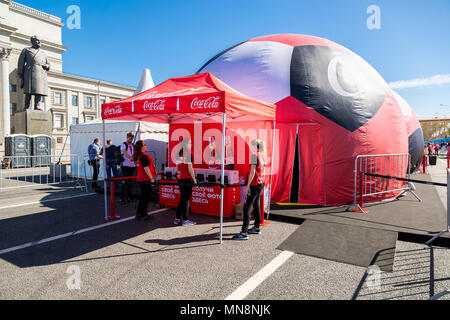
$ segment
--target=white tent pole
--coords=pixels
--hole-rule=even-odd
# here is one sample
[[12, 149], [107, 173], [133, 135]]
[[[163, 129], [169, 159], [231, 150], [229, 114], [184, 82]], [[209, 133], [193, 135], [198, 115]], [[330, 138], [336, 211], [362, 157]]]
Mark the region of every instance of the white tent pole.
[[225, 146], [225, 132], [226, 118], [226, 114], [224, 111], [223, 115], [222, 128], [222, 144], [221, 165], [221, 192], [220, 213], [220, 242], [218, 243], [222, 244], [223, 226], [223, 212], [224, 192], [224, 166]]
[[271, 163], [270, 172], [270, 176], [269, 195], [269, 204], [268, 209], [267, 220], [269, 220], [270, 211], [271, 199], [272, 178], [272, 172], [274, 156], [274, 149], [275, 149], [274, 145], [275, 139], [276, 126], [276, 122], [274, 119], [273, 123], [273, 127], [272, 144]]
[[107, 187], [106, 180], [105, 180], [107, 176], [106, 171], [106, 146], [105, 127], [105, 120], [102, 121], [103, 125], [103, 169], [104, 175], [103, 179], [104, 185], [104, 194], [105, 214], [105, 220], [108, 220], [108, 215], [107, 196]]
[[169, 128], [168, 129], [168, 137], [167, 154], [168, 152], [167, 157], [167, 167], [170, 167], [171, 154], [170, 153], [170, 143], [171, 139], [170, 134], [171, 121], [172, 120], [168, 119]]

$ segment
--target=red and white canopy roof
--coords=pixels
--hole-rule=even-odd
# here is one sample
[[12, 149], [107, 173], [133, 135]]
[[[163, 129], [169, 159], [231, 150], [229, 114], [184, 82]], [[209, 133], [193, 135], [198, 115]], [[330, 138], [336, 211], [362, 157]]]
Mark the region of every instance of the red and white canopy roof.
[[275, 105], [250, 98], [233, 89], [209, 73], [203, 73], [190, 76], [170, 79], [153, 88], [131, 97], [102, 105], [102, 119], [151, 121], [164, 123], [171, 122], [190, 122], [194, 120], [204, 119], [206, 117], [213, 121], [221, 120], [222, 113], [226, 113], [228, 119], [239, 121], [270, 120], [275, 119], [276, 111]]

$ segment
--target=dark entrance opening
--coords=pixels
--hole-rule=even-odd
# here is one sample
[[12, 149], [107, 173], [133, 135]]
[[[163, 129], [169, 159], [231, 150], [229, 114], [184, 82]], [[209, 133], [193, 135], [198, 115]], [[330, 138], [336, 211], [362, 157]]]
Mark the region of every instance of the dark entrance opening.
[[295, 154], [293, 170], [292, 175], [293, 173], [291, 188], [290, 199], [290, 203], [298, 203], [299, 201], [299, 174], [300, 176], [299, 167], [299, 145], [298, 132], [296, 136], [295, 150]]

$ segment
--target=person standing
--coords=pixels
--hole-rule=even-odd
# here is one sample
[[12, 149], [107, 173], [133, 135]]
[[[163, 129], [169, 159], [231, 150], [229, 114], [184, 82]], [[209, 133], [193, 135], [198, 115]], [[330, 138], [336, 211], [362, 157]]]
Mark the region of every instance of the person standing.
[[[122, 155], [124, 160], [121, 166], [122, 177], [130, 177], [135, 175], [135, 165], [133, 157], [134, 153], [134, 147], [133, 142], [134, 136], [132, 132], [127, 133], [127, 139], [120, 147]], [[121, 196], [120, 201], [123, 202], [129, 201], [131, 198], [131, 185], [129, 180], [124, 180], [126, 181], [122, 181], [121, 188]]]
[[100, 159], [104, 158], [101, 155], [103, 151], [101, 148], [99, 138], [95, 138], [92, 144], [89, 145], [88, 148], [89, 162], [88, 160], [89, 165], [91, 165], [93, 169], [93, 177], [92, 188], [96, 191], [98, 187], [97, 184], [98, 175], [100, 166]]
[[107, 178], [111, 178], [111, 171], [113, 177], [118, 177], [119, 175], [117, 164], [116, 152], [117, 148], [118, 147], [113, 144], [112, 145], [112, 140], [107, 140], [107, 144], [105, 147], [106, 166]]
[[429, 143], [428, 146], [428, 154], [431, 155], [432, 153], [432, 148], [433, 144], [431, 143]]
[[[251, 159], [251, 165], [247, 185], [247, 199], [243, 209], [244, 213], [243, 223], [241, 232], [232, 237], [233, 240], [248, 240], [248, 234], [260, 234], [261, 208], [260, 203], [261, 195], [264, 189], [265, 183], [265, 175], [264, 170], [266, 154], [265, 153], [265, 145], [263, 140], [256, 139], [251, 142], [251, 146], [254, 153]], [[254, 227], [248, 229], [250, 222], [250, 210], [253, 206], [253, 215], [255, 220]]]
[[177, 207], [176, 212], [176, 217], [173, 224], [177, 225], [188, 226], [197, 224], [196, 222], [188, 220], [189, 205], [189, 201], [191, 197], [193, 186], [195, 184], [197, 184], [192, 163], [192, 157], [191, 153], [192, 143], [190, 137], [185, 137], [181, 144], [180, 150], [177, 155], [177, 161], [176, 165], [177, 173], [177, 181], [180, 191], [180, 200]]
[[156, 170], [153, 158], [146, 153], [147, 149], [147, 146], [144, 141], [140, 140], [135, 144], [135, 152], [133, 156], [133, 159], [136, 166], [137, 176], [137, 181], [140, 187], [141, 193], [138, 205], [135, 219], [138, 220], [148, 217], [147, 209], [151, 196], [152, 189], [151, 187], [151, 183], [154, 183], [156, 178]]

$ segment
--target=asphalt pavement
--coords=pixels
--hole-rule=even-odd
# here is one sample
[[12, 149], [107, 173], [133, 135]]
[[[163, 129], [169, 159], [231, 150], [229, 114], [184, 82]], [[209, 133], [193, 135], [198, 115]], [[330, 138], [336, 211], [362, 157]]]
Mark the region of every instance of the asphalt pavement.
[[[222, 300], [239, 290], [249, 290], [243, 299], [262, 300], [302, 300], [331, 299], [335, 300], [366, 299], [428, 299], [439, 292], [450, 288], [450, 252], [448, 248], [429, 247], [421, 243], [398, 241], [393, 272], [374, 272], [365, 268], [302, 255], [294, 254], [262, 278], [261, 274], [282, 252], [276, 248], [299, 227], [295, 224], [270, 220], [270, 226], [263, 227], [261, 235], [252, 235], [248, 241], [234, 241], [230, 238], [241, 229], [241, 220], [225, 219], [223, 227], [223, 243], [219, 245], [219, 221], [217, 217], [193, 214], [191, 218], [198, 225], [185, 227], [173, 225], [174, 210], [162, 210], [153, 202], [149, 207], [149, 212], [156, 212], [149, 221], [134, 221], [135, 203], [117, 204], [117, 212], [123, 218], [113, 222], [104, 221], [104, 200], [102, 195], [86, 193], [72, 188], [53, 188], [30, 191], [20, 194], [12, 192], [6, 197], [0, 197], [0, 299], [89, 299]], [[436, 167], [435, 181], [444, 179], [445, 163]], [[258, 286], [245, 288], [250, 279], [259, 279]], [[450, 299], [446, 295], [440, 299]]]

